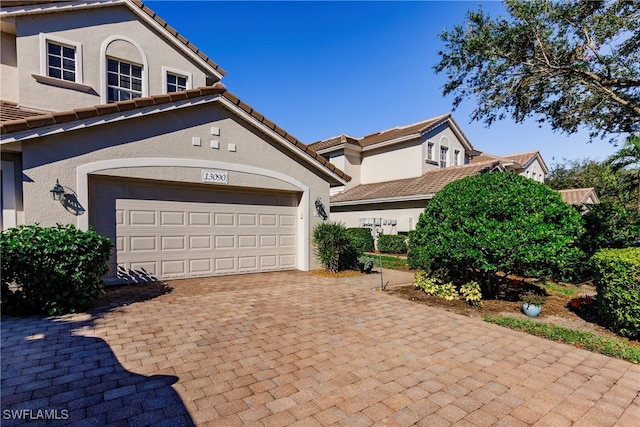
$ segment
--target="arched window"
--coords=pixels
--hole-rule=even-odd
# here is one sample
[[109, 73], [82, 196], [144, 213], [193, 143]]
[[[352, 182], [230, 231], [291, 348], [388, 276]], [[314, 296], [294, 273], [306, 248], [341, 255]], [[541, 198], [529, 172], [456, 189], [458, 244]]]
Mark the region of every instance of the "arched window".
[[149, 96], [148, 67], [148, 61], [140, 45], [135, 41], [124, 36], [112, 36], [104, 41], [101, 48], [101, 66], [102, 88], [101, 99], [103, 103], [108, 103]]

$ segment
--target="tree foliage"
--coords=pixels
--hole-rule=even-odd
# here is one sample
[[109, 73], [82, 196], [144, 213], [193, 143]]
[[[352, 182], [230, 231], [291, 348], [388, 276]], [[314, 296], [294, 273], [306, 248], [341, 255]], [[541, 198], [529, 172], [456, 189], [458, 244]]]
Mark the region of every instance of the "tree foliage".
[[[640, 213], [640, 138], [639, 136], [628, 138], [622, 148], [612, 155], [605, 163], [611, 167], [616, 173], [621, 171], [630, 179], [624, 180], [631, 184], [638, 191], [636, 199], [637, 199], [637, 209]], [[634, 186], [632, 181], [636, 181]]]
[[583, 220], [575, 208], [563, 202], [559, 194], [545, 185], [519, 175], [503, 173], [487, 173], [465, 178], [448, 184], [434, 196], [420, 216], [416, 229], [411, 235], [410, 250], [408, 259], [411, 267], [431, 271], [441, 271], [454, 280], [477, 280], [483, 287], [483, 295], [489, 296], [494, 292], [488, 280], [499, 272], [523, 274], [527, 270], [548, 268], [554, 275], [562, 275], [572, 268], [574, 262], [582, 256], [582, 252], [576, 246], [576, 242], [583, 231]]
[[476, 99], [476, 106], [472, 114], [472, 120], [482, 121], [488, 125], [509, 115], [517, 122], [522, 122], [528, 117], [533, 117], [540, 122], [548, 122], [553, 129], [569, 134], [575, 133], [582, 126], [588, 128], [592, 137], [624, 133], [637, 134], [640, 130], [640, 1], [597, 1], [507, 0], [505, 4], [509, 17], [492, 18], [482, 10], [468, 12], [464, 23], [439, 34], [446, 46], [439, 52], [440, 62], [434, 66], [437, 73], [445, 72], [448, 80], [443, 89], [444, 95], [454, 94], [454, 109], [466, 98]]

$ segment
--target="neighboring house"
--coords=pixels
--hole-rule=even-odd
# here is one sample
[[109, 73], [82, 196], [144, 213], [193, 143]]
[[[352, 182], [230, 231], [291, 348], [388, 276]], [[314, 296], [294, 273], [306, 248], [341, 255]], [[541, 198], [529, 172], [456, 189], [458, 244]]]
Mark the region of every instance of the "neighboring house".
[[499, 157], [481, 152], [472, 146], [450, 113], [420, 122], [383, 131], [360, 138], [342, 135], [314, 143], [308, 146], [353, 178], [343, 186], [333, 187], [330, 207], [332, 220], [342, 222], [348, 227], [376, 227], [385, 234], [404, 233], [414, 229], [420, 214], [431, 197], [448, 183], [478, 173], [497, 171], [515, 173], [543, 182], [548, 169], [538, 151]]
[[600, 202], [596, 192], [594, 188], [580, 188], [576, 189], [572, 189], [558, 190], [562, 197], [563, 201], [570, 204], [578, 206], [595, 204], [599, 204]]
[[[115, 242], [108, 281], [131, 281], [192, 277], [292, 269], [308, 270], [317, 266], [309, 237], [313, 226], [322, 220], [315, 215], [314, 203], [318, 198], [328, 205], [331, 186], [345, 186], [350, 177], [226, 90], [220, 81], [225, 71], [143, 4], [135, 0], [94, 0], [85, 2], [16, 1], [4, 4], [0, 14], [2, 25], [0, 144], [2, 159], [2, 229], [22, 224], [74, 224], [83, 229], [94, 228]], [[57, 181], [63, 188], [62, 201], [51, 200]]]

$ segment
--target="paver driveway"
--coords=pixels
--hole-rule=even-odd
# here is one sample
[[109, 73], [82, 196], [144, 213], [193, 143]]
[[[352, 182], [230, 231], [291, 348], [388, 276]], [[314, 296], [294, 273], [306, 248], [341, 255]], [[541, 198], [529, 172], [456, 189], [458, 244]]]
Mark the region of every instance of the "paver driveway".
[[[371, 289], [379, 284], [379, 276], [331, 279], [303, 272], [278, 273], [168, 282], [167, 289], [155, 284], [111, 290], [109, 300], [89, 314], [50, 318], [2, 319], [2, 425], [19, 425], [26, 416], [34, 425], [271, 425], [404, 425], [437, 426], [539, 425], [640, 426], [639, 366], [404, 300]], [[385, 278], [393, 283], [412, 281], [409, 273], [389, 272]], [[34, 418], [57, 418], [46, 422]]]

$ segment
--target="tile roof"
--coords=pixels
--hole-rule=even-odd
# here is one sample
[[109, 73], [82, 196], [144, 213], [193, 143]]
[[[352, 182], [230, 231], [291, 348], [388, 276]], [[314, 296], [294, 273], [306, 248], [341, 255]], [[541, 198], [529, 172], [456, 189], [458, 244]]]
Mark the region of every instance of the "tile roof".
[[472, 158], [471, 163], [488, 161], [489, 159], [500, 160], [507, 160], [516, 163], [520, 165], [525, 166], [530, 162], [537, 156], [539, 156], [539, 160], [545, 173], [547, 173], [548, 169], [538, 150], [521, 153], [511, 154], [503, 156], [498, 156], [483, 152], [479, 155]]
[[[181, 43], [195, 54], [202, 60], [218, 72], [223, 77], [227, 72], [217, 64], [190, 42], [181, 34], [169, 25], [161, 18], [140, 0], [128, 0], [128, 3], [142, 11], [167, 31]], [[67, 0], [35, 0], [31, 1], [27, 0], [2, 0], [0, 3], [2, 7], [19, 7], [34, 6], [40, 4], [67, 3], [72, 3]]]
[[396, 180], [377, 183], [363, 184], [354, 187], [341, 193], [334, 195], [330, 200], [331, 204], [374, 200], [417, 197], [428, 198], [449, 183], [463, 178], [492, 170], [500, 165], [500, 161], [489, 161], [439, 169], [427, 172], [419, 177]]
[[44, 112], [40, 111], [32, 110], [21, 107], [17, 104], [12, 102], [0, 100], [0, 122], [23, 119], [28, 117], [45, 114]]
[[562, 197], [563, 201], [570, 204], [576, 205], [580, 205], [585, 203], [591, 198], [593, 203], [599, 203], [599, 198], [598, 198], [594, 188], [579, 188], [577, 189], [572, 189], [558, 190]]
[[412, 124], [393, 128], [378, 132], [359, 138], [355, 138], [344, 135], [337, 136], [310, 144], [309, 147], [315, 151], [319, 151], [340, 145], [346, 142], [358, 145], [362, 147], [367, 147], [382, 142], [389, 141], [400, 138], [422, 133], [447, 120], [452, 118], [451, 113], [442, 115]]
[[60, 125], [107, 115], [127, 112], [147, 107], [163, 105], [185, 100], [194, 99], [205, 96], [220, 95], [231, 103], [244, 111], [256, 120], [283, 138], [289, 143], [308, 155], [327, 169], [346, 181], [350, 181], [351, 177], [312, 150], [305, 144], [301, 142], [234, 95], [226, 90], [225, 85], [217, 81], [213, 86], [208, 86], [184, 91], [152, 96], [108, 104], [97, 105], [93, 107], [81, 108], [68, 111], [43, 113], [0, 121], [0, 134], [4, 136], [14, 133], [55, 125]]

